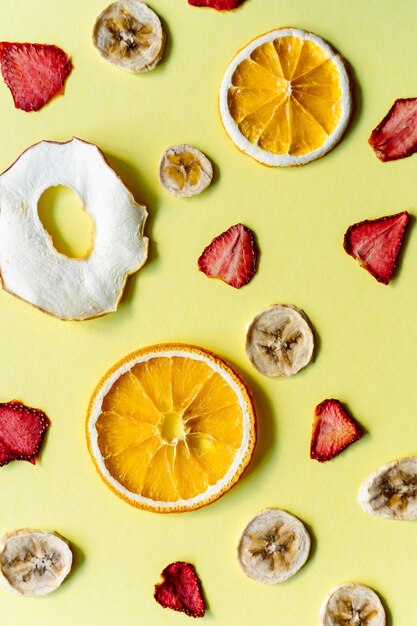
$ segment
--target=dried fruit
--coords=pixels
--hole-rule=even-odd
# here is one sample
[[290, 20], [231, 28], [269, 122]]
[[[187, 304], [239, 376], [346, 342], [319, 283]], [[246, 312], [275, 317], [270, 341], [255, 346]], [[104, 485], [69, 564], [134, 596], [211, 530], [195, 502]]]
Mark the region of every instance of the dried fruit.
[[73, 67], [69, 58], [63, 50], [55, 45], [20, 43], [0, 42], [0, 65], [3, 78], [11, 92], [16, 108], [29, 112], [39, 110], [55, 96], [63, 91], [65, 82]]
[[339, 586], [332, 590], [325, 600], [321, 608], [320, 615], [320, 626], [385, 626], [386, 622], [386, 617], [384, 608], [377, 594], [371, 589], [365, 586], [357, 584], [345, 584]]
[[364, 268], [381, 283], [388, 284], [392, 278], [403, 244], [405, 232], [410, 220], [409, 214], [404, 211], [400, 213], [372, 220], [366, 220], [349, 227], [344, 236], [344, 248], [347, 253], [358, 261], [360, 265]]
[[292, 376], [308, 365], [312, 361], [314, 352], [314, 336], [307, 317], [302, 310], [292, 305], [280, 305], [276, 304], [260, 311], [253, 319], [247, 328], [245, 349], [247, 356], [253, 365], [261, 374], [272, 377], [281, 376]]
[[339, 400], [332, 399], [322, 401], [316, 408], [310, 451], [310, 457], [321, 462], [329, 461], [339, 454], [350, 445], [361, 438], [363, 435], [361, 428], [345, 410]]
[[117, 495], [136, 507], [162, 513], [187, 511], [205, 506], [223, 495], [238, 481], [251, 459], [256, 439], [254, 408], [246, 385], [234, 371], [220, 358], [201, 348], [184, 344], [163, 344], [145, 348], [127, 356], [107, 373], [97, 387], [90, 403], [87, 421], [87, 437], [90, 453], [103, 480]]
[[274, 584], [282, 582], [295, 574], [305, 563], [308, 557], [310, 549], [310, 536], [301, 521], [287, 512], [277, 509], [266, 509], [254, 517], [248, 524], [242, 534], [238, 545], [237, 554], [239, 564], [245, 574], [256, 581], [268, 584]]
[[[139, 269], [146, 261], [148, 239], [142, 235], [147, 213], [145, 207], [136, 203], [132, 195], [106, 161], [103, 155], [95, 145], [74, 138], [65, 143], [43, 141], [28, 148], [13, 165], [0, 175], [1, 210], [0, 217], [0, 269], [2, 285], [5, 290], [40, 309], [61, 319], [88, 319], [116, 310], [128, 276]], [[86, 258], [76, 259], [66, 257], [54, 249], [51, 239], [39, 220], [37, 201], [46, 188], [60, 184], [67, 185], [76, 192], [96, 226], [96, 230], [90, 253]]]
[[153, 10], [139, 0], [119, 0], [107, 6], [98, 17], [95, 24], [93, 34], [93, 42], [102, 57], [107, 61], [126, 71], [134, 73], [143, 73], [153, 69], [161, 62], [166, 42], [166, 34], [159, 18]]
[[159, 167], [159, 179], [162, 186], [170, 193], [178, 197], [188, 197], [199, 194], [209, 186], [213, 177], [213, 168], [211, 163], [207, 157], [199, 150], [189, 145], [184, 144], [169, 147], [162, 156]]
[[244, 225], [239, 223], [233, 226], [213, 239], [211, 243], [206, 247], [198, 260], [198, 269], [208, 276], [220, 279], [229, 285], [238, 289], [248, 284], [256, 272], [257, 264], [257, 248], [254, 235], [252, 231]]
[[70, 572], [72, 564], [72, 553], [66, 540], [57, 533], [40, 530], [19, 529], [8, 533], [0, 539], [0, 583], [9, 591], [22, 596], [43, 596], [57, 589]]
[[182, 562], [174, 562], [166, 567], [161, 574], [163, 582], [155, 585], [154, 597], [161, 606], [185, 613], [192, 617], [203, 617], [205, 613], [205, 605], [201, 589], [201, 584], [196, 574], [194, 566], [188, 563]]
[[387, 114], [384, 118], [373, 131], [369, 139], [369, 143], [375, 152], [376, 156], [383, 162], [403, 158], [411, 155], [417, 151], [417, 98], [410, 98], [406, 99], [397, 99]]
[[367, 512], [382, 518], [400, 520], [417, 520], [417, 456], [412, 456], [397, 460], [381, 467], [364, 481], [359, 491], [359, 501], [363, 509]]
[[213, 8], [217, 10], [225, 10], [229, 11], [234, 9], [240, 6], [245, 0], [188, 0], [189, 5], [200, 7], [208, 7]]
[[265, 34], [251, 42], [239, 52], [227, 69], [220, 91], [220, 113], [225, 130], [237, 148], [265, 165], [274, 166], [302, 165], [319, 158], [331, 150], [340, 140], [348, 124], [352, 108], [352, 98], [349, 78], [343, 58], [326, 42], [316, 35], [296, 28], [282, 28]]
[[36, 458], [38, 454], [47, 429], [50, 423], [49, 419], [42, 411], [25, 405], [18, 401], [13, 401], [0, 404], [0, 466], [5, 465], [11, 461], [16, 460], [26, 460], [34, 464], [36, 463]]

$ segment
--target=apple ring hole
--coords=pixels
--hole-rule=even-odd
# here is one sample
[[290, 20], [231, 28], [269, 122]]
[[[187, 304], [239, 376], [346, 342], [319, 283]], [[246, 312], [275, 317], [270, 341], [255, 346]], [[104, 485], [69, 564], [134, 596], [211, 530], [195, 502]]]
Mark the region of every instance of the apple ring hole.
[[94, 223], [77, 194], [69, 187], [62, 185], [50, 187], [43, 192], [38, 201], [38, 213], [40, 221], [52, 240], [52, 244], [57, 252], [69, 258], [86, 259], [92, 251], [94, 239]]

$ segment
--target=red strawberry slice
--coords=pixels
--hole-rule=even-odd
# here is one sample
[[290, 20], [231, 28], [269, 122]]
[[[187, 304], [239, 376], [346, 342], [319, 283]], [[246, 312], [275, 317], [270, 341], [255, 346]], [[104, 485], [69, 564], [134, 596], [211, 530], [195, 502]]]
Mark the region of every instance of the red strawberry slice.
[[20, 402], [16, 401], [0, 404], [0, 466], [4, 465], [13, 460], [26, 460], [34, 464], [47, 429], [50, 423], [48, 418], [42, 411], [26, 406]]
[[188, 0], [189, 5], [200, 7], [208, 7], [213, 8], [217, 10], [225, 10], [229, 11], [234, 9], [240, 6], [245, 0]]
[[26, 111], [38, 111], [56, 95], [63, 92], [64, 84], [66, 79], [73, 67], [69, 58], [65, 52], [55, 45], [0, 42], [0, 66], [3, 77], [12, 94], [14, 102], [16, 108]]
[[208, 276], [221, 279], [229, 285], [238, 289], [249, 283], [256, 272], [257, 256], [257, 249], [254, 235], [252, 231], [242, 224], [236, 224], [213, 239], [211, 243], [206, 247], [198, 260], [198, 269]]
[[332, 399], [328, 399], [319, 404], [315, 410], [315, 416], [312, 435], [310, 453], [310, 458], [323, 462], [331, 460], [350, 445], [362, 437], [363, 433], [359, 426], [348, 414], [338, 400]]
[[191, 564], [183, 562], [174, 562], [166, 567], [163, 571], [161, 575], [163, 582], [155, 585], [154, 597], [161, 606], [185, 613], [190, 616], [195, 617], [203, 617], [205, 613], [205, 604], [202, 596], [201, 585], [194, 568]]
[[344, 248], [347, 253], [354, 258], [372, 275], [381, 283], [388, 284], [392, 278], [404, 240], [405, 231], [410, 220], [410, 215], [404, 211], [397, 214], [372, 220], [366, 220], [349, 227], [344, 236]]
[[406, 99], [397, 99], [387, 114], [384, 118], [373, 131], [368, 141], [381, 161], [388, 161], [403, 158], [411, 155], [417, 151], [417, 98], [410, 98]]

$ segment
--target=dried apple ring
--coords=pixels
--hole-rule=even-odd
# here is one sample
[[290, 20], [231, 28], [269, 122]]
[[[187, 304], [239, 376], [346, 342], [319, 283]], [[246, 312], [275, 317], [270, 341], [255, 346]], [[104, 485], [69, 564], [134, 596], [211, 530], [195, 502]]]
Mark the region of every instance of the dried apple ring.
[[[84, 320], [115, 311], [124, 289], [128, 275], [136, 271], [146, 262], [148, 239], [142, 235], [147, 215], [146, 207], [137, 204], [131, 193], [108, 164], [96, 145], [75, 138], [64, 143], [42, 141], [28, 148], [9, 169], [0, 175], [0, 273], [4, 290], [60, 319], [73, 320]], [[40, 221], [37, 208], [39, 198], [46, 189], [63, 184], [72, 189], [80, 198], [94, 224], [94, 238], [91, 250], [86, 258], [69, 258], [59, 253], [53, 246], [52, 240]]]

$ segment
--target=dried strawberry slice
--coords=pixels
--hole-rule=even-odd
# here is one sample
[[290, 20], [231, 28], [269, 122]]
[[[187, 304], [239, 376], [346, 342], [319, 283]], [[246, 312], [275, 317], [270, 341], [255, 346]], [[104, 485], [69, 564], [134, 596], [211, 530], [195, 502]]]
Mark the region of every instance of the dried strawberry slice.
[[240, 6], [245, 0], [188, 0], [189, 5], [200, 7], [208, 7], [213, 8], [217, 10], [225, 10], [229, 11], [234, 9]]
[[343, 407], [339, 400], [332, 399], [326, 399], [315, 408], [315, 416], [312, 435], [310, 453], [310, 458], [323, 462], [331, 460], [350, 445], [362, 437], [363, 433], [359, 425], [348, 414]]
[[252, 231], [241, 223], [233, 226], [213, 239], [211, 243], [206, 247], [198, 260], [198, 269], [208, 276], [221, 279], [229, 285], [238, 289], [249, 283], [256, 272], [257, 258], [257, 249], [254, 235]]
[[161, 606], [185, 613], [190, 616], [195, 617], [203, 617], [205, 613], [205, 605], [201, 589], [201, 584], [196, 574], [194, 566], [188, 563], [178, 561], [168, 565], [163, 571], [161, 575], [163, 582], [155, 585], [154, 597]]
[[384, 118], [373, 131], [368, 141], [381, 161], [388, 161], [403, 158], [411, 155], [417, 151], [417, 98], [410, 98], [406, 99], [397, 99], [387, 114]]
[[345, 234], [344, 241], [344, 248], [347, 253], [354, 258], [372, 275], [381, 283], [388, 284], [392, 278], [404, 240], [405, 231], [410, 220], [410, 215], [404, 211], [397, 214], [372, 220], [366, 220], [349, 227]]
[[18, 401], [12, 401], [0, 404], [0, 466], [5, 464], [13, 460], [26, 460], [34, 464], [50, 421], [43, 411], [26, 406]]
[[16, 108], [26, 111], [38, 111], [56, 95], [63, 92], [64, 84], [66, 79], [73, 67], [69, 58], [65, 52], [56, 45], [0, 42], [0, 66], [3, 77], [12, 94], [14, 102]]

